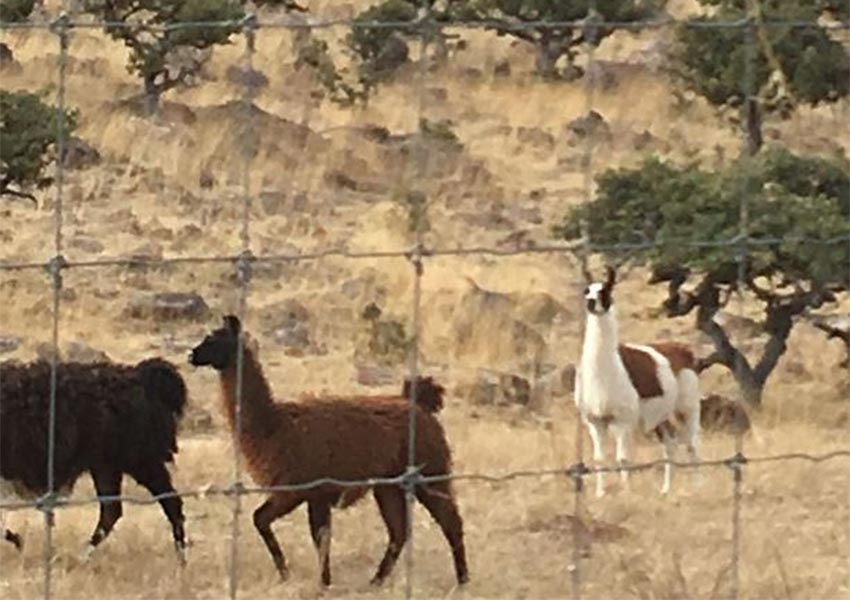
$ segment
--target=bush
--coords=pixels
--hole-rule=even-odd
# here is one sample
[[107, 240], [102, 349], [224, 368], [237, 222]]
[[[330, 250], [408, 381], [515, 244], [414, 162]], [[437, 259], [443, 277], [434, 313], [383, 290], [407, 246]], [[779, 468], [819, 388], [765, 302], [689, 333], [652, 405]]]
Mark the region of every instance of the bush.
[[0, 90], [0, 196], [5, 195], [36, 200], [27, 190], [32, 187], [43, 188], [51, 184], [53, 180], [43, 174], [52, 159], [50, 151], [61, 132], [67, 139], [76, 126], [77, 118], [76, 112], [67, 110], [63, 113], [44, 103], [37, 94]]
[[35, 0], [0, 0], [0, 21], [7, 22], [19, 22], [27, 20], [33, 11], [35, 4]]

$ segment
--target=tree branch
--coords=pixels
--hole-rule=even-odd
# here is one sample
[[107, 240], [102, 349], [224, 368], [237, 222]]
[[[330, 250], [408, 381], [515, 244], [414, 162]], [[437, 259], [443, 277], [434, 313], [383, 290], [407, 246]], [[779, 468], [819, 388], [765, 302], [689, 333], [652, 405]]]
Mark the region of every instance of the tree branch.
[[777, 365], [779, 360], [787, 349], [787, 340], [793, 326], [793, 317], [803, 311], [793, 306], [785, 305], [778, 306], [774, 304], [766, 308], [767, 317], [764, 329], [771, 335], [765, 346], [762, 356], [756, 365], [753, 374], [758, 383], [763, 386], [770, 374]]
[[828, 340], [837, 339], [843, 342], [846, 348], [846, 357], [840, 364], [841, 367], [850, 367], [850, 327], [844, 329], [834, 326], [822, 321], [813, 321], [812, 324], [817, 328], [826, 333]]
[[10, 188], [8, 186], [5, 182], [4, 184], [0, 184], [0, 197], [5, 196], [9, 196], [17, 198], [24, 199], [31, 201], [36, 208], [38, 204], [36, 197], [32, 194]]

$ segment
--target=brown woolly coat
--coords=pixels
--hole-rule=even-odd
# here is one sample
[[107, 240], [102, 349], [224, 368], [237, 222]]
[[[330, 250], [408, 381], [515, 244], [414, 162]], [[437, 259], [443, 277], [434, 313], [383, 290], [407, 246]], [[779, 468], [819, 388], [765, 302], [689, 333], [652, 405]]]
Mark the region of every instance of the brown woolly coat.
[[[323, 478], [343, 480], [398, 476], [404, 473], [408, 464], [409, 412], [407, 399], [401, 396], [329, 397], [298, 402], [274, 402], [262, 369], [250, 349], [246, 348], [244, 358], [241, 433], [238, 438], [249, 472], [258, 485], [267, 486], [304, 483]], [[441, 424], [433, 414], [420, 406], [416, 408], [415, 464], [420, 466], [424, 475], [447, 474], [451, 468], [450, 450]], [[235, 432], [236, 370], [231, 368], [222, 372], [222, 398], [231, 429]], [[365, 494], [366, 488], [349, 489], [343, 498], [340, 487], [324, 486], [321, 493], [336, 492], [342, 506], [348, 506]]]

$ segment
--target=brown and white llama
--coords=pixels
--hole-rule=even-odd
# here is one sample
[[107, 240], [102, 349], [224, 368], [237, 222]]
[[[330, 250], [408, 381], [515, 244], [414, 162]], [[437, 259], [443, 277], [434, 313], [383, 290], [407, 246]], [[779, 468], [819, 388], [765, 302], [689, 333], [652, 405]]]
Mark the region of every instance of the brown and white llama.
[[[631, 434], [638, 428], [647, 433], [654, 432], [663, 446], [665, 465], [662, 493], [668, 493], [671, 483], [671, 465], [679, 431], [683, 427], [690, 459], [697, 462], [700, 425], [700, 390], [694, 355], [686, 345], [672, 342], [641, 345], [619, 344], [617, 320], [613, 297], [616, 276], [613, 268], [608, 267], [606, 282], [589, 282], [584, 292], [587, 316], [583, 348], [575, 383], [574, 401], [589, 432], [593, 445], [593, 459], [598, 463], [604, 460], [607, 434], [610, 429], [616, 441], [616, 458], [621, 467], [627, 464]], [[604, 473], [597, 473], [596, 496], [604, 496]], [[621, 475], [624, 485], [628, 482], [628, 471], [622, 470]]]
[[[258, 350], [235, 316], [225, 316], [224, 326], [208, 334], [191, 353], [190, 362], [196, 366], [210, 366], [219, 372], [225, 413], [234, 435], [237, 392], [237, 357], [240, 335], [243, 341], [241, 425], [236, 441], [245, 458], [247, 469], [256, 483], [264, 487], [304, 484], [321, 479], [344, 481], [397, 477], [405, 472], [408, 461], [408, 381], [402, 396], [313, 398], [297, 402], [276, 402], [256, 355]], [[409, 530], [404, 490], [398, 485], [348, 486], [325, 484], [305, 490], [273, 492], [254, 513], [253, 520], [283, 580], [289, 575], [285, 557], [270, 525], [306, 502], [311, 533], [319, 558], [322, 584], [331, 584], [329, 552], [332, 508], [346, 508], [362, 498], [371, 488], [389, 535], [388, 547], [371, 582], [379, 585], [389, 576], [405, 544]], [[427, 377], [416, 381], [417, 393], [415, 459], [424, 476], [451, 474], [451, 454], [443, 429], [435, 414], [441, 408], [443, 388]], [[468, 582], [462, 523], [449, 480], [417, 485], [414, 495], [439, 525], [451, 548], [458, 584]]]

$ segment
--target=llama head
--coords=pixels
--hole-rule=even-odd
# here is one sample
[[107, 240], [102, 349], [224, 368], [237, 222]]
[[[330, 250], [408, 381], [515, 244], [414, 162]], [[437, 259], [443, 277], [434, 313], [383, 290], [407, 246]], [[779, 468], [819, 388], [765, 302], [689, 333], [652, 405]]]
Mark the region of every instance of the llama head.
[[444, 403], [443, 396], [445, 392], [445, 388], [441, 385], [433, 380], [432, 376], [417, 376], [415, 381], [408, 377], [404, 379], [402, 390], [402, 396], [407, 399], [411, 398], [412, 393], [414, 386], [416, 391], [417, 402], [428, 410], [436, 412], [442, 409]]
[[232, 315], [228, 315], [223, 318], [223, 326], [213, 331], [206, 336], [201, 343], [192, 350], [190, 356], [190, 363], [195, 366], [210, 366], [219, 371], [223, 370], [236, 364], [241, 326], [239, 319]]
[[597, 316], [606, 314], [611, 308], [613, 304], [613, 289], [616, 282], [616, 275], [615, 270], [610, 266], [606, 266], [606, 280], [603, 282], [592, 281], [592, 278], [585, 274], [588, 284], [584, 291], [584, 296], [588, 312]]

